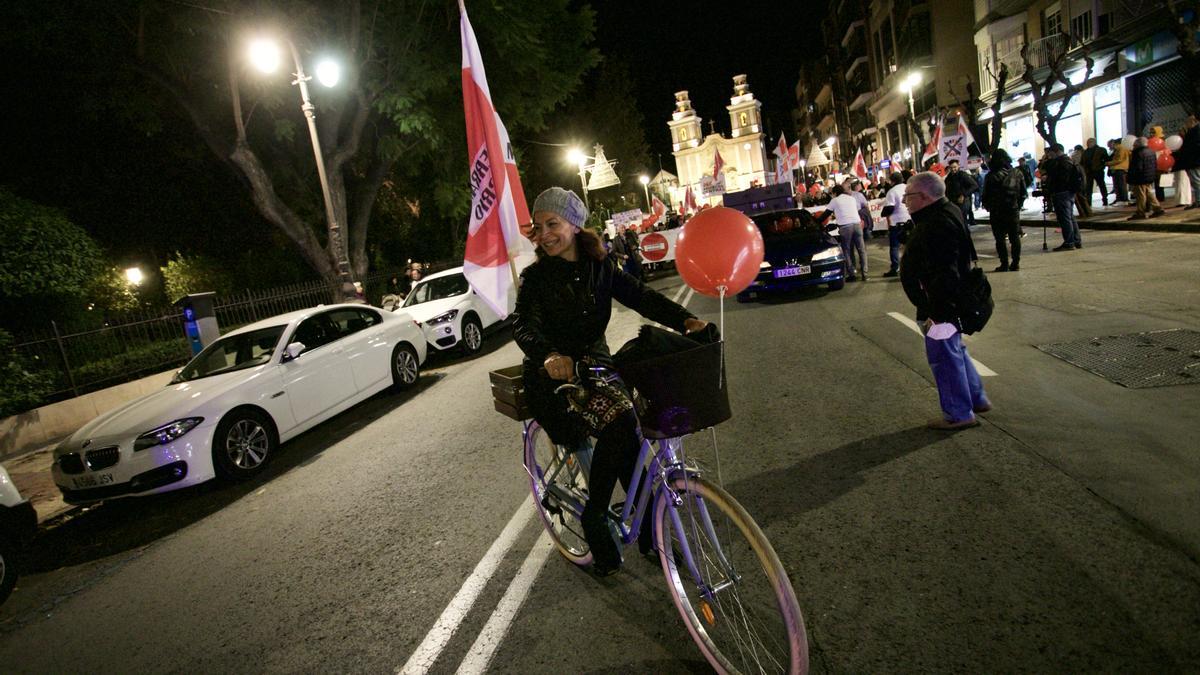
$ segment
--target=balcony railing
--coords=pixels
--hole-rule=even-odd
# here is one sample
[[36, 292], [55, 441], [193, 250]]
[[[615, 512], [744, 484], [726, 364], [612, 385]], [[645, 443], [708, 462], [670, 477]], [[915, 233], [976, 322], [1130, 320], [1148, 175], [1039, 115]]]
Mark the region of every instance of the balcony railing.
[[[982, 88], [981, 95], [986, 95], [995, 91], [997, 83], [992, 75], [998, 76], [1001, 64], [1006, 65], [1009, 73], [1009, 88], [1020, 80], [1026, 69], [1022, 53], [1023, 47], [1018, 47], [1000, 55], [992, 61], [982, 64], [986, 70], [981, 74]], [[1066, 35], [1056, 34], [1030, 43], [1028, 54], [1030, 65], [1035, 69], [1046, 67], [1054, 60], [1059, 58], [1070, 49], [1070, 41]], [[990, 68], [991, 74], [986, 72]]]
[[[1029, 44], [1029, 61], [1031, 66], [1036, 69], [1048, 66], [1053, 61], [1059, 58], [1069, 50], [1070, 42], [1067, 36], [1062, 34], [1057, 34], [1040, 39]], [[1022, 58], [1018, 50], [1016, 57], [1018, 61]], [[1010, 72], [1012, 67], [1010, 64]]]

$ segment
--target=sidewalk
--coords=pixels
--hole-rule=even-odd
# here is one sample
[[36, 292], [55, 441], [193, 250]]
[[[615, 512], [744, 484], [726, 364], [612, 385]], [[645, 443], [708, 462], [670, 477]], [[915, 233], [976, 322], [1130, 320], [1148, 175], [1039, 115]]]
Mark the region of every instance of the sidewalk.
[[48, 446], [37, 450], [10, 458], [3, 463], [11, 479], [23, 498], [29, 500], [37, 513], [38, 521], [41, 524], [76, 507], [63, 502], [61, 493], [53, 482], [50, 471], [53, 460], [53, 446]]
[[[1101, 206], [1098, 194], [1093, 194], [1092, 216], [1081, 216], [1077, 213], [1077, 221], [1082, 229], [1200, 233], [1200, 209], [1186, 210], [1181, 206], [1164, 206], [1165, 214], [1156, 218], [1133, 221], [1126, 220], [1137, 211], [1134, 206]], [[1043, 214], [1041, 198], [1028, 198], [1021, 213], [1021, 225], [1039, 227], [1043, 225], [1043, 215], [1047, 226], [1057, 227], [1056, 217], [1052, 211]], [[976, 209], [976, 221], [989, 222], [987, 211], [982, 209]], [[1175, 204], [1175, 199], [1168, 199], [1167, 204]]]

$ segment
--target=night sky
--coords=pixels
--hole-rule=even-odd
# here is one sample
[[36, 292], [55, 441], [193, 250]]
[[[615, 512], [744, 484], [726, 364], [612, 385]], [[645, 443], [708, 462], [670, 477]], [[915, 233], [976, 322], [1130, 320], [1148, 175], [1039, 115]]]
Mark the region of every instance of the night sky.
[[759, 0], [744, 0], [726, 5], [737, 9], [738, 17], [705, 9], [720, 5], [689, 2], [597, 2], [597, 46], [602, 53], [623, 57], [635, 67], [637, 104], [645, 119], [646, 136], [653, 152], [663, 153], [664, 168], [670, 165], [670, 137], [666, 124], [674, 108], [674, 91], [686, 89], [699, 116], [704, 119], [704, 133], [710, 133], [709, 120], [717, 121], [717, 132], [729, 134], [728, 114], [725, 108], [732, 93], [732, 77], [737, 74], [747, 74], [751, 90], [763, 104], [763, 111], [772, 142], [790, 126], [790, 111], [796, 104], [794, 91], [802, 62], [822, 55], [823, 47], [818, 25], [825, 12], [826, 0], [803, 3], [784, 3]]

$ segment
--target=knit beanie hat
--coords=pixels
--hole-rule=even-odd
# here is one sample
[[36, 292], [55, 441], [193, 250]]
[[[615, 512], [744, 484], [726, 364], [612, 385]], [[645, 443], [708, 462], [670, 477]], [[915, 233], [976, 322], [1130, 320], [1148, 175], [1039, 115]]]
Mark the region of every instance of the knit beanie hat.
[[557, 187], [552, 187], [541, 192], [535, 199], [531, 213], [542, 211], [553, 213], [558, 215], [575, 227], [582, 228], [588, 214], [587, 209], [578, 195], [572, 191]]

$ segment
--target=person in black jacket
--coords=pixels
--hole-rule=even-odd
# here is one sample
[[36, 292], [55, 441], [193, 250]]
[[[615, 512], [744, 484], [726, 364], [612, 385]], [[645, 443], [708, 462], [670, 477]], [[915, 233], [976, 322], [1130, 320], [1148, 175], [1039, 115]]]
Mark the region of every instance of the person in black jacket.
[[1108, 206], [1108, 193], [1104, 173], [1109, 157], [1107, 151], [1096, 143], [1095, 138], [1089, 138], [1086, 142], [1087, 146], [1082, 155], [1081, 165], [1085, 173], [1085, 183], [1082, 195], [1085, 202], [1090, 205], [1092, 200], [1092, 195], [1096, 185], [1098, 184], [1104, 206]]
[[[575, 363], [584, 360], [612, 368], [611, 355], [605, 337], [614, 299], [650, 319], [684, 334], [704, 329], [708, 324], [621, 270], [615, 258], [606, 255], [598, 235], [582, 228], [588, 210], [575, 192], [555, 187], [542, 192], [533, 203], [533, 223], [528, 234], [537, 247], [538, 260], [524, 270], [513, 316], [514, 338], [524, 354], [525, 397], [534, 416], [555, 443], [577, 448], [591, 435], [597, 439], [589, 481], [589, 500], [582, 514], [583, 533], [593, 554], [593, 572], [602, 576], [616, 572], [621, 563], [620, 551], [610, 533], [605, 516], [618, 478], [627, 489], [640, 448], [638, 422], [628, 390], [618, 381], [609, 387], [595, 389], [583, 410], [570, 408], [565, 397], [554, 393], [555, 388], [575, 377]], [[644, 552], [649, 550], [649, 539], [645, 535], [640, 542]]]
[[900, 277], [905, 293], [916, 309], [916, 319], [925, 337], [926, 352], [938, 391], [943, 416], [927, 423], [930, 428], [949, 431], [979, 426], [975, 414], [989, 411], [992, 407], [984, 392], [981, 380], [961, 340], [957, 302], [961, 282], [970, 270], [974, 247], [959, 208], [945, 199], [945, 184], [936, 173], [925, 172], [916, 175], [906, 183], [905, 202], [915, 224], [901, 261]]
[[953, 158], [948, 164], [948, 172], [945, 179], [946, 197], [949, 201], [959, 206], [965, 223], [969, 226], [974, 225], [973, 201], [975, 192], [979, 190], [979, 184], [971, 174], [960, 169], [960, 162]]
[[[1019, 225], [1021, 208], [1026, 194], [1026, 187], [1023, 174], [1011, 166], [1011, 158], [1005, 150], [997, 149], [992, 153], [990, 163], [991, 169], [985, 183], [983, 203], [989, 212], [991, 225], [1000, 262], [997, 272], [1018, 271], [1021, 249]], [[1011, 243], [1011, 264], [1010, 264], [1008, 243]]]
[[1081, 239], [1074, 212], [1078, 190], [1077, 166], [1065, 152], [1064, 147], [1058, 142], [1048, 148], [1041, 163], [1042, 189], [1050, 194], [1054, 209], [1064, 242], [1053, 251], [1067, 251], [1081, 248]]
[[1148, 139], [1144, 137], [1139, 137], [1135, 140], [1127, 178], [1130, 188], [1136, 201], [1137, 207], [1135, 214], [1126, 220], [1139, 220], [1163, 215], [1164, 211], [1155, 195], [1154, 186], [1157, 176], [1157, 157], [1155, 152], [1148, 147]]
[[1200, 208], [1200, 125], [1195, 114], [1190, 114], [1186, 119], [1183, 131], [1182, 144], [1178, 151], [1173, 153], [1175, 161], [1173, 170], [1186, 172], [1189, 180], [1192, 200], [1185, 210]]

